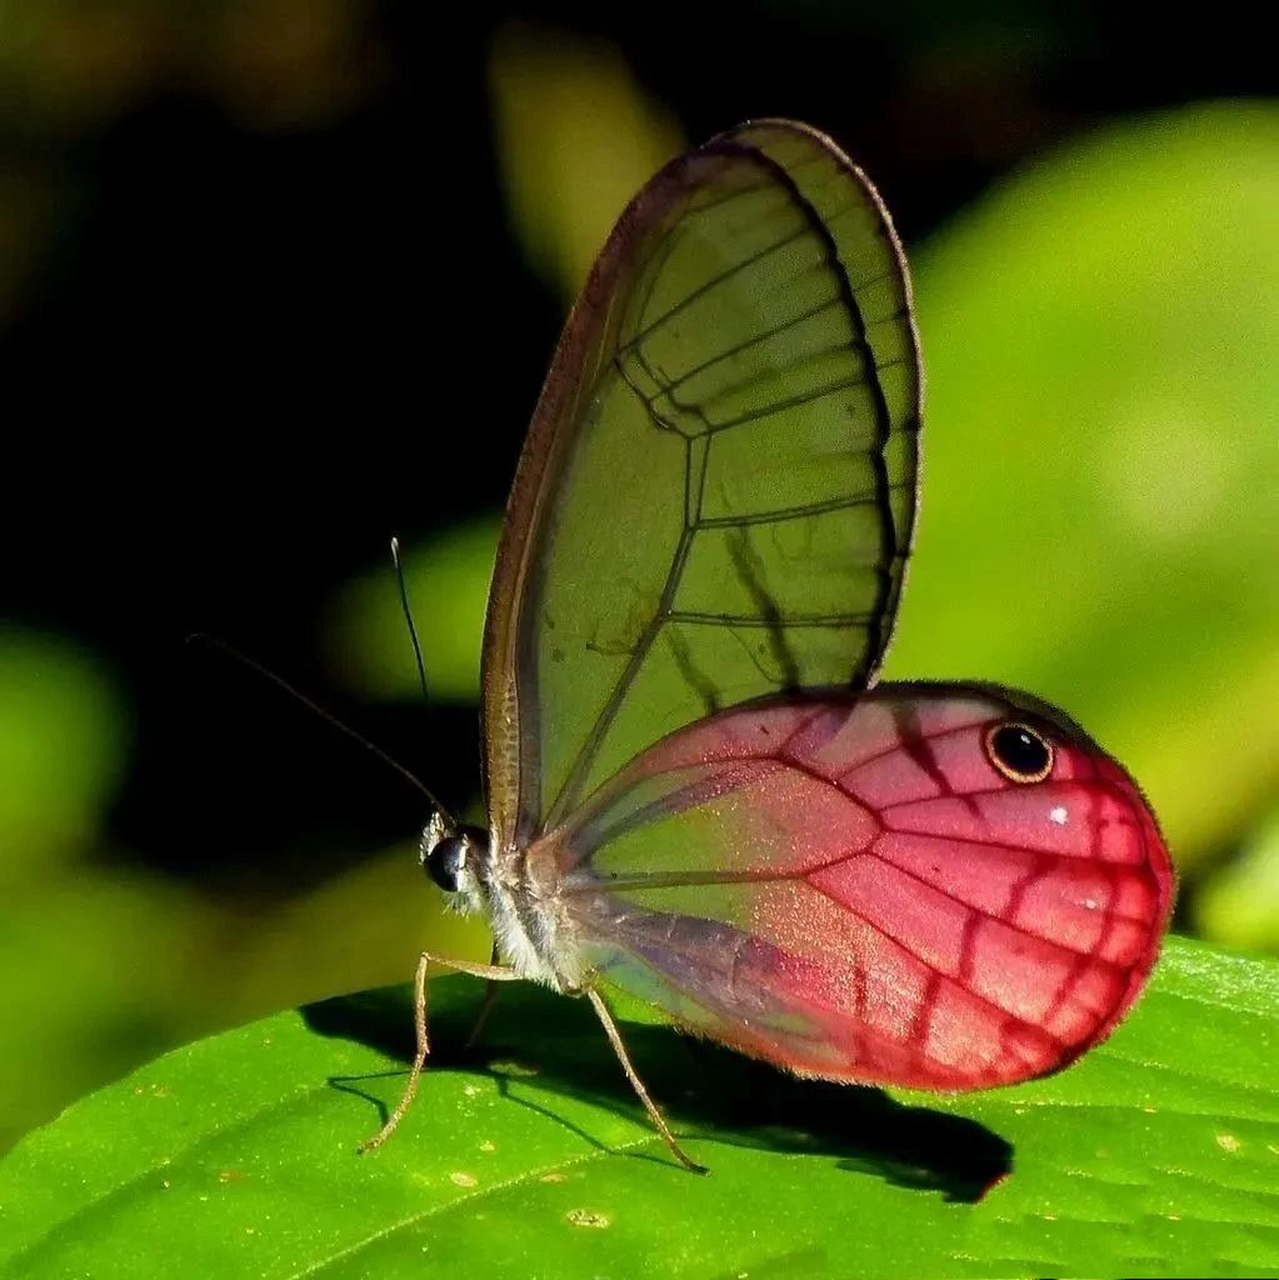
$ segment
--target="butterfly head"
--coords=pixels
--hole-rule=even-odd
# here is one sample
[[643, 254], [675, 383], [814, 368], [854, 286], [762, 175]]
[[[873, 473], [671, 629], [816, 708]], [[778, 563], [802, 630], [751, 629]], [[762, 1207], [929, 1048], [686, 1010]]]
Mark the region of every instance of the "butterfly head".
[[471, 909], [480, 903], [482, 895], [479, 870], [487, 852], [488, 835], [477, 828], [451, 826], [437, 813], [424, 829], [420, 846], [420, 863], [430, 879], [464, 909]]

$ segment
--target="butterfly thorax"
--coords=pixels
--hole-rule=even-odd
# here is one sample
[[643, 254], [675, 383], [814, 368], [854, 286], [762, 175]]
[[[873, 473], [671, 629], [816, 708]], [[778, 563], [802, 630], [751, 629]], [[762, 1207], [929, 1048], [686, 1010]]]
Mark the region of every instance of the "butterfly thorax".
[[562, 911], [552, 874], [537, 875], [538, 868], [550, 872], [550, 860], [536, 844], [531, 851], [517, 846], [497, 846], [489, 834], [475, 828], [448, 829], [434, 818], [422, 835], [420, 859], [425, 870], [446, 893], [450, 907], [464, 914], [484, 915], [492, 929], [499, 957], [523, 978], [542, 983], [562, 992], [580, 987], [581, 971], [576, 948], [566, 939], [570, 936], [561, 919]]

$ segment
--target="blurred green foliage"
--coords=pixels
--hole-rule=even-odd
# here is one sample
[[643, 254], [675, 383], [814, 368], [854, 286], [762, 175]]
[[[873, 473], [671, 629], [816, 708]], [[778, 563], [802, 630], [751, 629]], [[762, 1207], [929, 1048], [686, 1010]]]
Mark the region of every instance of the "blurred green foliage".
[[[1270, 104], [1236, 101], [1108, 126], [1022, 168], [912, 254], [928, 377], [922, 522], [888, 677], [982, 677], [1021, 685], [1063, 704], [1130, 766], [1149, 791], [1188, 879], [1189, 924], [1211, 937], [1279, 951], [1279, 650], [1275, 528], [1279, 517], [1279, 364], [1279, 112]], [[482, 931], [443, 915], [408, 842], [290, 901], [219, 898], [132, 868], [104, 834], [114, 794], [129, 770], [132, 706], [111, 671], [58, 636], [0, 631], [0, 882], [8, 891], [0, 926], [0, 1140], [47, 1116], [67, 1099], [167, 1046], [301, 1001], [392, 981], [408, 973], [419, 945], [478, 958], [488, 950]], [[308, 128], [354, 109], [380, 74], [366, 4], [348, 3], [21, 6], [0, 0], [0, 76], [10, 85], [9, 132], [85, 137], [165, 83], [200, 84], [220, 107], [260, 131]], [[573, 295], [615, 214], [658, 164], [682, 145], [680, 128], [607, 43], [552, 39], [524, 27], [500, 29], [491, 45], [488, 80], [498, 168], [509, 216], [527, 256], [564, 303]], [[493, 512], [405, 550], [406, 568], [434, 696], [463, 703], [477, 697], [479, 638], [499, 519]], [[378, 565], [334, 593], [325, 642], [337, 682], [358, 698], [399, 704], [418, 698], [391, 574]], [[59, 171], [16, 162], [0, 178], [0, 328], [35, 289], [59, 229]]]
[[0, 628], [0, 801], [0, 885], [19, 886], [63, 862], [97, 831], [105, 810], [126, 769], [129, 732], [128, 712], [110, 677], [94, 659], [58, 637]]
[[[480, 693], [479, 637], [482, 633], [500, 521], [494, 516], [458, 525], [430, 543], [410, 549], [402, 561], [405, 587], [418, 635], [431, 698], [478, 705]], [[420, 695], [417, 669], [408, 657], [406, 623], [395, 577], [382, 564], [341, 590], [335, 598], [325, 632], [333, 675], [354, 693], [365, 698], [408, 701]]]
[[1196, 900], [1193, 922], [1201, 934], [1237, 946], [1279, 951], [1279, 809], [1275, 809], [1258, 825], [1251, 830], [1238, 858], [1222, 867], [1201, 890]]
[[489, 81], [499, 162], [508, 212], [529, 261], [555, 290], [567, 312], [613, 224], [633, 195], [666, 161], [685, 148], [682, 132], [670, 114], [644, 93], [618, 49], [608, 42], [582, 40], [540, 28], [514, 24], [496, 30], [489, 65]]
[[101, 841], [100, 824], [128, 765], [128, 710], [108, 671], [55, 636], [0, 630], [0, 878], [5, 906], [0, 916], [0, 980], [4, 994], [0, 1024], [0, 1149], [74, 1097], [173, 1045], [290, 1004], [396, 980], [409, 972], [428, 933], [436, 946], [481, 959], [488, 946], [475, 928], [441, 913], [424, 890], [413, 846], [407, 843], [283, 905], [261, 906], [250, 900], [215, 900], [165, 879], [132, 869]]

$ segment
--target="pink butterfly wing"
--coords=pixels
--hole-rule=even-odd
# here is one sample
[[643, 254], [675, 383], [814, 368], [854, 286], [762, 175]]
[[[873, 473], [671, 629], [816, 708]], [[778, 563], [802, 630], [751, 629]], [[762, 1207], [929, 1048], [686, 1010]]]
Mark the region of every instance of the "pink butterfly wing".
[[[687, 1028], [806, 1074], [914, 1087], [962, 1089], [1010, 1083], [1059, 1069], [1106, 1036], [1136, 999], [1153, 965], [1171, 907], [1174, 880], [1166, 849], [1143, 797], [1123, 769], [1072, 727], [987, 691], [890, 685], [861, 697], [839, 694], [734, 708], [674, 734], [639, 757], [586, 807], [530, 851], [530, 864], [559, 880], [564, 905], [587, 960], [603, 980], [661, 1008]], [[993, 766], [984, 745], [987, 728], [1011, 720], [1034, 724], [1054, 745], [1053, 769], [1041, 783], [1012, 783]]]

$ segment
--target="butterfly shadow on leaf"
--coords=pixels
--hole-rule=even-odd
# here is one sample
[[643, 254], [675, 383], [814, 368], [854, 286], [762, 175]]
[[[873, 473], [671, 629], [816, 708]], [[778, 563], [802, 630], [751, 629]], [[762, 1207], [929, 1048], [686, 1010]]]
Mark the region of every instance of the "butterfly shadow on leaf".
[[[974, 1203], [1012, 1171], [1013, 1149], [1006, 1140], [974, 1120], [899, 1102], [877, 1089], [795, 1078], [770, 1066], [661, 1026], [626, 1023], [621, 1028], [633, 1061], [678, 1134], [767, 1151], [838, 1158], [841, 1168], [882, 1178], [896, 1186], [940, 1193], [949, 1202]], [[597, 1149], [609, 1149], [599, 1138], [557, 1114], [554, 1094], [572, 1096], [620, 1113], [635, 1114], [640, 1109], [601, 1030], [584, 1001], [570, 1000], [525, 983], [504, 991], [478, 1045], [464, 1049], [482, 997], [480, 985], [462, 978], [432, 981], [430, 1026], [433, 1050], [423, 1088], [428, 1092], [431, 1070], [497, 1076], [503, 1097], [556, 1119]], [[302, 1010], [309, 1027], [321, 1035], [357, 1041], [408, 1063], [412, 1055], [412, 1015], [406, 988], [389, 988], [317, 1003]], [[362, 1086], [379, 1076], [331, 1077], [332, 1088], [366, 1099], [377, 1111], [369, 1128], [386, 1119], [386, 1098]], [[668, 1161], [665, 1153], [643, 1152], [630, 1157]]]

